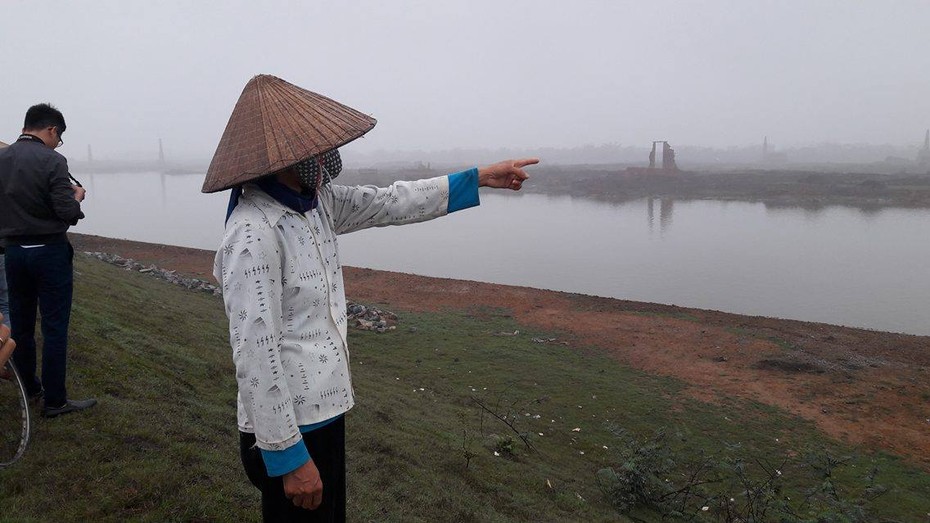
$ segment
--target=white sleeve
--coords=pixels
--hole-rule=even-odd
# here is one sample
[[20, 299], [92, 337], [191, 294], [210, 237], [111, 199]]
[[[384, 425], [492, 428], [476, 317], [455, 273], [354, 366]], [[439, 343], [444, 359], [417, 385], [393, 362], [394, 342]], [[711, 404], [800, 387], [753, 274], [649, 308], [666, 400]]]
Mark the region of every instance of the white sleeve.
[[217, 275], [221, 281], [226, 312], [229, 319], [230, 339], [236, 371], [239, 394], [248, 417], [254, 428], [258, 447], [265, 450], [282, 450], [302, 439], [296, 421], [291, 397], [284, 374], [280, 355], [282, 332], [282, 275], [281, 256], [274, 229], [266, 223], [250, 223], [247, 218], [241, 218], [228, 224], [221, 249], [218, 253]]
[[327, 184], [320, 189], [320, 200], [326, 212], [333, 221], [334, 230], [338, 235], [367, 228], [420, 222], [447, 215], [449, 196], [449, 184], [448, 175], [434, 178], [412, 181], [398, 181], [387, 187], [381, 188], [373, 186], [346, 186]]

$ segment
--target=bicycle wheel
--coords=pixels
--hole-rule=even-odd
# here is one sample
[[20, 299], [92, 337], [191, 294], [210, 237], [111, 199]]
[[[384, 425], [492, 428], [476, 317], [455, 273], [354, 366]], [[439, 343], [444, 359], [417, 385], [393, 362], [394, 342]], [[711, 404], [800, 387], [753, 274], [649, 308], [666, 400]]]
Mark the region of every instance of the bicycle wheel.
[[25, 451], [29, 440], [30, 432], [30, 414], [28, 401], [23, 383], [11, 360], [0, 371], [0, 467], [9, 466], [21, 458]]

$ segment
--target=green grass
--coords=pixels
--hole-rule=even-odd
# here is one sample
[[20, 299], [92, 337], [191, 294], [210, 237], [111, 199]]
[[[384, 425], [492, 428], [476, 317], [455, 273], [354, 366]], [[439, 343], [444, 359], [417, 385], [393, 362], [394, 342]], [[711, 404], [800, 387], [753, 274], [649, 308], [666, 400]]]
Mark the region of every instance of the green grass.
[[[930, 475], [889, 455], [864, 453], [824, 439], [809, 423], [762, 404], [731, 400], [715, 406], [688, 399], [680, 382], [631, 370], [602, 354], [596, 347], [571, 347], [557, 343], [536, 344], [531, 337], [567, 339], [563, 333], [529, 332], [505, 311], [478, 307], [470, 311], [401, 315], [398, 330], [383, 334], [350, 331], [352, 369], [358, 404], [347, 416], [350, 521], [623, 521], [600, 492], [595, 479], [598, 469], [617, 464], [617, 441], [609, 428], [615, 424], [642, 436], [666, 426], [675, 449], [683, 454], [722, 451], [729, 442], [748, 454], [776, 463], [787, 452], [819, 447], [852, 459], [839, 476], [844, 485], [861, 484], [860, 476], [877, 465], [880, 482], [892, 490], [868, 507], [884, 518], [910, 521], [925, 518]], [[221, 300], [78, 256], [69, 368], [71, 397], [98, 396], [101, 404], [90, 412], [34, 422], [34, 440], [22, 462], [0, 472], [0, 521], [250, 521], [259, 519], [258, 496], [240, 469], [235, 421], [235, 384]], [[501, 415], [516, 414], [511, 424], [528, 437], [535, 450], [528, 449], [509, 427], [483, 412], [476, 399]], [[494, 336], [520, 329], [519, 336]]]

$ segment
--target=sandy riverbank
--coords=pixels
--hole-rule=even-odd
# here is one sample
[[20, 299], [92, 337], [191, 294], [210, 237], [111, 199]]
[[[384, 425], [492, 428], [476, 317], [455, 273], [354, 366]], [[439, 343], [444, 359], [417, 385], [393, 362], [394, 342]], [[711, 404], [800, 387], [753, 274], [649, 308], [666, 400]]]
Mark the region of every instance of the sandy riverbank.
[[[816, 423], [820, 429], [837, 439], [900, 455], [930, 471], [930, 337], [886, 333], [822, 324], [741, 315], [517, 287], [344, 267], [348, 298], [365, 303], [380, 303], [398, 311], [421, 311], [441, 309], [468, 310], [477, 318], [491, 310], [506, 310], [517, 322], [536, 328], [562, 332], [560, 339], [579, 349], [590, 346], [601, 347], [622, 363], [652, 373], [675, 377], [691, 385], [688, 392], [712, 403], [727, 397], [750, 399], [781, 408]], [[106, 252], [211, 281], [213, 251], [71, 234], [76, 251]]]

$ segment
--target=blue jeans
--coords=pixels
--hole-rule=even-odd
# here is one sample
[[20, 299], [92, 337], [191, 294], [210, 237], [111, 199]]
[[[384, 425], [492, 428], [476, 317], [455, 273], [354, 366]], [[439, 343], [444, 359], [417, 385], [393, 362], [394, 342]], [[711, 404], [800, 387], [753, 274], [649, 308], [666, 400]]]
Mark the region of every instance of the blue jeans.
[[10, 326], [8, 293], [5, 272], [5, 255], [0, 252], [0, 311], [3, 315], [3, 319], [2, 323], [8, 327]]
[[[67, 397], [65, 385], [67, 342], [73, 291], [73, 250], [68, 242], [29, 248], [14, 245], [6, 247], [6, 274], [9, 290], [12, 336], [18, 342], [13, 357], [29, 394], [37, 394], [44, 386], [46, 406], [56, 407], [65, 404]], [[36, 375], [37, 360], [35, 330], [37, 306], [41, 315], [41, 325], [43, 340], [41, 382]]]

